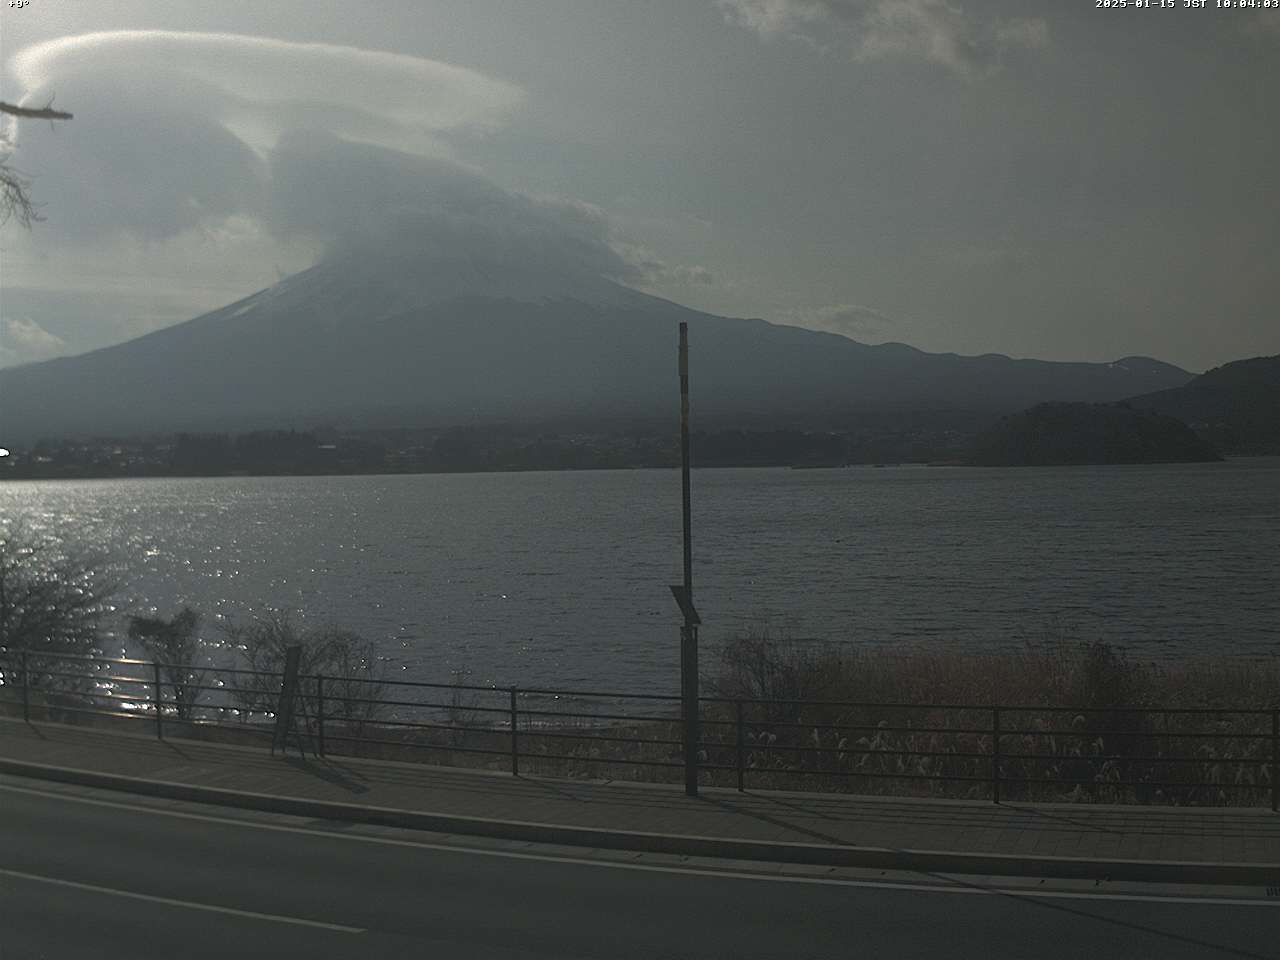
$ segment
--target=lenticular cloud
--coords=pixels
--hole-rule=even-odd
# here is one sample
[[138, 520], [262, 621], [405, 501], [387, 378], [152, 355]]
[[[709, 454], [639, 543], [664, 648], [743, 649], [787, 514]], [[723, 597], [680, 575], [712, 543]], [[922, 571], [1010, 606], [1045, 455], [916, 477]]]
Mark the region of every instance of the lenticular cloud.
[[190, 105], [195, 112], [216, 111], [230, 130], [241, 132], [255, 149], [269, 148], [280, 130], [309, 117], [335, 135], [405, 149], [422, 135], [462, 127], [495, 125], [524, 99], [521, 88], [469, 69], [426, 58], [329, 44], [288, 42], [274, 39], [230, 34], [157, 31], [111, 31], [65, 37], [27, 47], [14, 56], [7, 66], [23, 90], [23, 101], [36, 101], [56, 89], [63, 102], [70, 102], [71, 91], [84, 82], [105, 83], [134, 102], [153, 96], [167, 102], [186, 89], [203, 99]]
[[122, 234], [149, 243], [216, 234], [218, 226], [235, 218], [257, 224], [276, 239], [335, 256], [374, 256], [392, 260], [412, 254], [415, 264], [446, 263], [511, 274], [630, 278], [637, 273], [611, 246], [609, 224], [601, 212], [585, 205], [509, 192], [452, 159], [447, 138], [450, 131], [497, 125], [523, 100], [521, 89], [468, 69], [423, 58], [324, 44], [307, 44], [225, 34], [122, 31], [64, 38], [24, 49], [8, 64], [30, 102], [43, 103], [54, 91], [76, 119], [54, 130], [47, 124], [28, 124], [20, 130], [22, 158], [49, 188], [49, 227], [84, 243], [116, 244]]
[[16, 131], [17, 163], [39, 173], [49, 233], [78, 244], [106, 241], [123, 234], [153, 242], [211, 228], [233, 216], [261, 218], [263, 210], [275, 207], [273, 178], [285, 177], [278, 150], [301, 130], [318, 137], [421, 157], [450, 157], [449, 132], [499, 125], [524, 100], [521, 88], [469, 69], [425, 58], [327, 44], [297, 43], [241, 35], [155, 31], [116, 31], [61, 38], [22, 49], [7, 64], [26, 104], [45, 104], [56, 92], [58, 104], [76, 113], [74, 121], [57, 125], [24, 121]]

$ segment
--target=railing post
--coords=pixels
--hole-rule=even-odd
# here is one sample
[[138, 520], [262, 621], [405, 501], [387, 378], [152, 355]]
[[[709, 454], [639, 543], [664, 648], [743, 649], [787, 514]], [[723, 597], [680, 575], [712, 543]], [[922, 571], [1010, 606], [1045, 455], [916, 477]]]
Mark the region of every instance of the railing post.
[[21, 652], [22, 686], [22, 694], [23, 716], [24, 723], [30, 723], [29, 690], [28, 654], [25, 648]]
[[153, 661], [154, 695], [155, 711], [156, 731], [158, 739], [163, 739], [162, 702], [161, 679], [161, 671], [159, 661]]
[[1273, 708], [1271, 715], [1272, 724], [1271, 741], [1271, 808], [1274, 813], [1280, 808], [1280, 786], [1277, 782], [1280, 771], [1280, 708]]
[[322, 675], [317, 675], [316, 679], [317, 699], [317, 742], [319, 755], [323, 758], [326, 754], [325, 745], [324, 710], [324, 688]]
[[512, 776], [519, 776], [518, 734], [517, 693], [517, 688], [513, 686], [509, 689], [510, 721], [511, 769]]
[[745, 777], [744, 727], [743, 704], [741, 700], [735, 700], [736, 722], [736, 755], [737, 777], [737, 790], [743, 793]]
[[992, 718], [993, 722], [992, 729], [992, 799], [995, 804], [1000, 804], [1000, 774], [1001, 752], [1000, 742], [1001, 738], [1000, 728], [1000, 706], [992, 706]]

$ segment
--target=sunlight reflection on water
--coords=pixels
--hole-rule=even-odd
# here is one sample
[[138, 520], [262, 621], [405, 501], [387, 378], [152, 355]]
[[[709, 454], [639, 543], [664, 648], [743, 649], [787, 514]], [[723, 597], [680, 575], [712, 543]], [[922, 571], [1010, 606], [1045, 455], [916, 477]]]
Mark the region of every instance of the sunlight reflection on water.
[[[481, 683], [613, 685], [668, 691], [676, 680], [677, 616], [666, 585], [680, 580], [679, 478], [672, 470], [430, 476], [179, 479], [0, 483], [0, 515], [109, 555], [120, 589], [113, 627], [120, 637], [125, 613], [170, 614], [186, 603], [206, 615], [202, 631], [211, 651], [223, 645], [216, 625], [278, 608], [293, 610], [301, 624], [337, 623], [378, 639], [383, 653], [409, 679], [443, 681], [465, 668]], [[1146, 659], [1228, 651], [1256, 655], [1276, 653], [1274, 626], [1280, 616], [1280, 458], [1198, 465], [1014, 470], [963, 469], [717, 470], [694, 473], [695, 590], [706, 645], [747, 626], [767, 625], [774, 634], [884, 645], [957, 645], [977, 649], [1017, 648], [1053, 633], [1118, 642]]]

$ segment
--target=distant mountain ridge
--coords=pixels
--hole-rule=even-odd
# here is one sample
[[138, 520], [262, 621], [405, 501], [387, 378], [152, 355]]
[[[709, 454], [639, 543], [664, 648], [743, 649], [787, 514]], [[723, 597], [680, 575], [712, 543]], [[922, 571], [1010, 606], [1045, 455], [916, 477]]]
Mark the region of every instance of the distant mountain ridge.
[[846, 426], [861, 416], [940, 411], [984, 420], [1047, 400], [1102, 402], [1179, 387], [1193, 378], [1181, 368], [1140, 356], [1109, 363], [1071, 363], [926, 353], [902, 344], [865, 345], [835, 334], [702, 313], [595, 276], [545, 274], [475, 261], [428, 268], [403, 254], [329, 260], [242, 300], [175, 326], [84, 355], [0, 370], [0, 432], [7, 439], [291, 427], [325, 422], [371, 426], [543, 421], [567, 417], [585, 422], [668, 421], [674, 414], [676, 323], [690, 323], [693, 405], [700, 424], [761, 422]]

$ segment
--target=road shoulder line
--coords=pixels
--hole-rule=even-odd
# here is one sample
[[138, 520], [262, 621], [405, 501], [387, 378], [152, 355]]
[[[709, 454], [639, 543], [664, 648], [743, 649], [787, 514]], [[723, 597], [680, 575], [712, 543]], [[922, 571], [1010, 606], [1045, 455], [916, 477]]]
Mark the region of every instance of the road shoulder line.
[[366, 933], [365, 929], [340, 924], [265, 913], [171, 898], [34, 874], [7, 868], [0, 868], [0, 877], [8, 877], [32, 882], [48, 884], [90, 892], [138, 900], [170, 906], [280, 923], [354, 934]]
[[875, 868], [940, 873], [1147, 881], [1152, 882], [1273, 886], [1280, 883], [1280, 864], [1262, 863], [1096, 859], [808, 843], [680, 834], [665, 834], [469, 816], [239, 791], [0, 758], [1, 773], [158, 797], [321, 819], [540, 843], [822, 866]]

